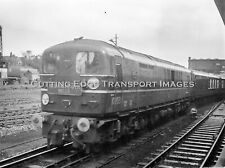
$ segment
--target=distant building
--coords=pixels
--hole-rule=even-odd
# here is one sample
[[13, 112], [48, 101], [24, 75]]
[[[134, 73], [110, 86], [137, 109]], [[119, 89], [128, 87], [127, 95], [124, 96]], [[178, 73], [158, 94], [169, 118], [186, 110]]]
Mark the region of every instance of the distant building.
[[7, 62], [9, 66], [13, 66], [22, 65], [22, 62], [21, 58], [16, 56], [12, 54], [9, 55], [11, 56], [5, 56], [3, 57], [6, 62]]
[[36, 80], [40, 80], [40, 76], [38, 70], [31, 67], [21, 67], [21, 71], [22, 71], [24, 76], [26, 76], [29, 80], [29, 82]]
[[225, 73], [225, 59], [191, 59], [191, 57], [189, 57], [188, 63], [188, 67], [189, 69], [202, 71], [210, 73], [220, 74]]
[[9, 66], [8, 71], [8, 78], [12, 79], [16, 79], [20, 81], [20, 82], [24, 84], [24, 83], [28, 83], [27, 84], [32, 82], [33, 81], [38, 81], [40, 80], [40, 76], [38, 70], [31, 67], [27, 67], [18, 65], [17, 66], [13, 65], [15, 66]]

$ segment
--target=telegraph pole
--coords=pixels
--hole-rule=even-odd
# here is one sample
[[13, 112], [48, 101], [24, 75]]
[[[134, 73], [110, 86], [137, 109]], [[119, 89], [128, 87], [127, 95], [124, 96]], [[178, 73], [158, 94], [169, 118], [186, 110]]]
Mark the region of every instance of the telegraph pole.
[[117, 46], [118, 37], [116, 33], [115, 36], [115, 45]]
[[2, 28], [0, 24], [0, 61], [2, 59], [3, 53], [2, 39]]

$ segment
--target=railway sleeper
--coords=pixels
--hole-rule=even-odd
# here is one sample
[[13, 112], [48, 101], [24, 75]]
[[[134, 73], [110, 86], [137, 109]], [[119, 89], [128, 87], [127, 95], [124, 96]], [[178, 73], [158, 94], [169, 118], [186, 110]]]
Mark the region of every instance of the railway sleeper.
[[190, 144], [194, 144], [207, 145], [212, 145], [212, 143], [203, 142], [197, 141], [199, 142], [193, 141], [189, 141], [187, 140], [183, 142]]
[[208, 151], [208, 150], [196, 148], [180, 147], [178, 147], [178, 150], [186, 151], [190, 151], [194, 152], [192, 151], [199, 153], [207, 153]]
[[175, 135], [177, 136], [174, 137], [175, 141], [181, 138], [182, 136], [183, 135], [179, 136]]
[[156, 157], [162, 153], [158, 152], [156, 153], [155, 153], [150, 154], [154, 157]]
[[181, 168], [182, 164], [184, 166], [188, 166], [186, 165], [191, 166], [199, 166], [199, 163], [184, 161], [179, 161], [167, 159], [165, 159], [164, 162], [173, 166], [180, 166]]
[[181, 168], [179, 167], [174, 167], [166, 165], [159, 165], [156, 167], [161, 168]]
[[170, 154], [168, 157], [170, 158], [177, 159], [181, 161], [187, 161], [188, 159], [188, 161], [192, 160], [193, 161], [198, 162], [202, 160], [202, 158], [188, 156], [184, 156], [180, 155]]
[[220, 158], [220, 154], [218, 154], [214, 157], [218, 159]]
[[196, 145], [184, 143], [180, 145], [183, 145], [181, 146], [190, 147], [197, 148], [206, 149], [210, 149], [210, 146], [202, 145]]
[[171, 146], [169, 145], [162, 145], [161, 147], [165, 149], [169, 148]]
[[203, 142], [214, 142], [213, 139], [209, 138], [211, 139], [202, 139], [204, 138], [197, 136], [193, 136], [193, 135], [187, 138], [189, 140], [193, 140]]
[[155, 158], [153, 157], [146, 157], [145, 156], [144, 161], [149, 162]]
[[206, 130], [202, 131], [198, 130], [196, 131], [195, 132], [195, 133], [200, 134], [213, 135], [217, 134], [219, 132], [217, 131], [210, 131]]
[[224, 148], [225, 144], [224, 143], [219, 146], [223, 148]]
[[200, 129], [216, 129], [214, 130], [219, 129], [221, 128], [221, 125], [209, 126], [207, 126], [203, 125], [198, 128]]
[[221, 128], [221, 124], [219, 125], [214, 126], [210, 126], [202, 125], [197, 128], [199, 129], [204, 129], [213, 130], [217, 130]]
[[186, 132], [182, 133], [179, 133], [175, 136], [179, 137], [182, 137]]
[[148, 164], [148, 162], [139, 162], [138, 164], [137, 162], [137, 166], [142, 166], [142, 167]]
[[213, 139], [213, 135], [207, 135], [195, 133], [191, 135], [193, 135], [193, 136], [205, 138], [209, 139]]
[[199, 129], [195, 131], [202, 132], [207, 132], [212, 133], [216, 133], [220, 131], [220, 129], [216, 129], [212, 130], [213, 129], [210, 130], [206, 129], [208, 130], [204, 129]]
[[175, 150], [174, 153], [177, 154], [189, 155], [192, 156], [204, 157], [207, 155], [205, 153], [193, 152], [187, 152]]

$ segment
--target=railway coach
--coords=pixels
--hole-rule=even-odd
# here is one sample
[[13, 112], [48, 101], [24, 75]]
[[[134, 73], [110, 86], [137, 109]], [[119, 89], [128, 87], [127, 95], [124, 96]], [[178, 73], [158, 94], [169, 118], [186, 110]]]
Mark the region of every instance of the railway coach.
[[191, 90], [191, 95], [192, 101], [194, 101], [198, 99], [212, 97], [212, 96], [220, 98], [223, 98], [225, 95], [225, 78], [221, 76], [221, 75], [204, 72], [193, 70], [192, 71], [192, 79], [195, 83], [195, 88], [194, 86]]
[[188, 107], [191, 97], [191, 89], [195, 87], [195, 82], [191, 80], [194, 75], [191, 71], [179, 65], [147, 55], [109, 44], [103, 41], [83, 39], [74, 39], [74, 40], [59, 44], [46, 49], [43, 54], [43, 58], [41, 80], [44, 84], [42, 88], [42, 111], [46, 113], [43, 122], [43, 136], [48, 138], [48, 145], [59, 145], [69, 141], [73, 141], [75, 147], [82, 147], [88, 151], [102, 143], [115, 141], [123, 135], [133, 134], [137, 130], [143, 129], [146, 126], [152, 126], [161, 119], [166, 117], [175, 115]]

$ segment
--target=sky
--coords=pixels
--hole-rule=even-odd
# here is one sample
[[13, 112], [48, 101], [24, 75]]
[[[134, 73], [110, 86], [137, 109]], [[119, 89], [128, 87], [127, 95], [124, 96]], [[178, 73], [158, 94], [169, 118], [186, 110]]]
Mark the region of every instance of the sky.
[[22, 56], [23, 51], [31, 50], [33, 54], [42, 54], [45, 49], [56, 44], [74, 39], [83, 36], [84, 38], [102, 40], [107, 42], [117, 34], [118, 36], [118, 45], [132, 50], [147, 54], [179, 64], [187, 67], [189, 57], [198, 59], [203, 58], [203, 59], [212, 58], [225, 59], [225, 27], [215, 4], [213, 0], [0, 0], [0, 24], [3, 29], [3, 54], [8, 56], [10, 52], [18, 56]]

